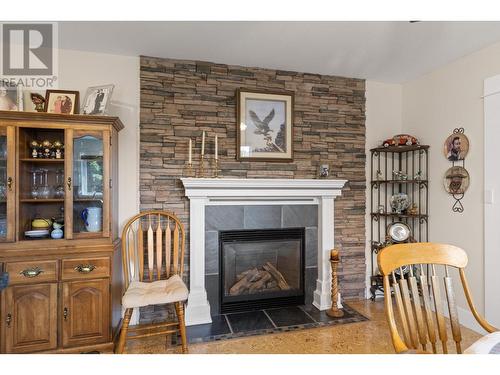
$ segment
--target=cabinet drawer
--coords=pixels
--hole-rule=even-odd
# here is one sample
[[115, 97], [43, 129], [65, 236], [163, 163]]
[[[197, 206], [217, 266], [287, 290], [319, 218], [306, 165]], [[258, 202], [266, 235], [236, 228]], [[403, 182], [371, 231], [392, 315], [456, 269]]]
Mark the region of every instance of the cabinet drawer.
[[110, 277], [110, 259], [106, 257], [95, 258], [66, 259], [62, 260], [62, 279], [67, 280], [91, 278], [95, 278]]
[[9, 284], [35, 283], [57, 281], [58, 277], [58, 264], [56, 260], [50, 260], [46, 261], [36, 261], [14, 262], [7, 263], [6, 270], [9, 274]]

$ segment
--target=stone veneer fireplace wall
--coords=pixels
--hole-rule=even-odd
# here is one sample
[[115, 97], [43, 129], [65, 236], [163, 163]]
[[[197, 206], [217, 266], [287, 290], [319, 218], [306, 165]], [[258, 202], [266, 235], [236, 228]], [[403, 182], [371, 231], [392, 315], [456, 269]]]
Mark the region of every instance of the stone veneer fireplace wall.
[[[221, 177], [248, 178], [316, 178], [320, 163], [329, 163], [332, 178], [349, 180], [335, 203], [335, 243], [342, 251], [340, 274], [343, 298], [364, 297], [365, 283], [365, 80], [324, 75], [227, 65], [196, 61], [141, 57], [140, 75], [141, 96], [140, 151], [140, 189], [141, 209], [165, 209], [175, 212], [186, 226], [189, 242], [189, 201], [184, 195], [184, 188], [180, 180], [187, 157], [189, 137], [193, 139], [195, 150], [194, 167], [198, 166], [202, 130], [207, 132], [207, 155], [213, 155], [213, 135], [219, 135]], [[295, 92], [294, 120], [294, 161], [290, 163], [252, 162], [240, 162], [236, 160], [236, 109], [235, 92], [237, 88], [268, 90], [289, 90]], [[146, 321], [161, 317], [164, 311], [147, 308], [141, 314]], [[189, 273], [189, 253], [185, 261]]]

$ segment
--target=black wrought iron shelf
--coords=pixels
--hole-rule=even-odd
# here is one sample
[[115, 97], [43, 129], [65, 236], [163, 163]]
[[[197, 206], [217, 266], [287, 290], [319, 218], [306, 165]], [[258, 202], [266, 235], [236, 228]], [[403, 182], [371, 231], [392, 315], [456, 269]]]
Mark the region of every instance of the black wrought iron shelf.
[[428, 145], [404, 145], [400, 146], [393, 146], [383, 147], [384, 146], [373, 148], [369, 151], [374, 152], [384, 152], [388, 153], [390, 152], [397, 153], [401, 153], [410, 151], [427, 150], [428, 150], [430, 146]]
[[423, 184], [427, 184], [428, 182], [428, 180], [372, 180], [371, 183], [374, 184], [380, 184], [384, 183], [389, 184], [400, 184], [404, 183], [409, 184], [407, 183]]
[[422, 218], [427, 219], [429, 215], [425, 214], [408, 214], [388, 213], [371, 213], [371, 216], [374, 217], [387, 217], [406, 218]]
[[[370, 210], [371, 214], [370, 234], [371, 244], [376, 243], [377, 247], [372, 246], [371, 267], [372, 274], [371, 281], [371, 287], [372, 299], [374, 299], [377, 291], [383, 291], [383, 287], [377, 266], [377, 252], [387, 244], [388, 229], [394, 223], [403, 221], [410, 229], [410, 235], [413, 240], [420, 242], [428, 242], [429, 214], [429, 182], [428, 178], [429, 164], [429, 145], [404, 145], [400, 146], [376, 147], [371, 149], [371, 172], [370, 176], [371, 200]], [[395, 209], [391, 206], [391, 198], [399, 194], [405, 194], [411, 206], [404, 213], [391, 212]], [[398, 179], [402, 176], [408, 179]]]

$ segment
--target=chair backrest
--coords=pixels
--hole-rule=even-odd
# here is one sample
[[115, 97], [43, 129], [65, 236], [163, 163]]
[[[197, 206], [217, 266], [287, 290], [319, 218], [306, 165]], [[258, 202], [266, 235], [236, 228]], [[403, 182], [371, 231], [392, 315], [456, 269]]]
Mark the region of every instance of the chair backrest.
[[[473, 303], [464, 270], [468, 260], [466, 253], [463, 249], [451, 245], [432, 243], [411, 243], [388, 246], [378, 253], [378, 266], [383, 278], [386, 314], [390, 328], [392, 341], [397, 353], [421, 349], [427, 351], [429, 344], [433, 352], [437, 353], [439, 340], [443, 354], [448, 352], [447, 343], [448, 339], [447, 326], [444, 316], [444, 299], [446, 299], [451, 328], [451, 337], [455, 343], [457, 354], [462, 352], [461, 344], [462, 340], [454, 290], [449, 268], [453, 267], [458, 269], [463, 289], [470, 309], [479, 324], [489, 333], [498, 330], [487, 323], [478, 313]], [[393, 309], [393, 296], [401, 324], [403, 339], [399, 334]], [[444, 267], [443, 280], [439, 274], [439, 267]], [[444, 294], [441, 289], [441, 280], [443, 284]]]
[[127, 288], [131, 281], [153, 281], [168, 278], [176, 274], [182, 277], [184, 268], [185, 240], [185, 232], [184, 227], [178, 218], [172, 213], [161, 211], [145, 211], [131, 218], [124, 227], [122, 233], [122, 255], [125, 289]]

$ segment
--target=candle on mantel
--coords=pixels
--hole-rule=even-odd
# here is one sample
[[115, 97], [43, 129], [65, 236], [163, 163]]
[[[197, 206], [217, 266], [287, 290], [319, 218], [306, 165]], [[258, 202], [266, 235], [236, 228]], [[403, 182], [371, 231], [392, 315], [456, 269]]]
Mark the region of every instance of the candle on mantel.
[[202, 144], [201, 155], [204, 156], [205, 146], [205, 131], [203, 131], [202, 136]]
[[189, 142], [189, 159], [188, 164], [191, 165], [192, 163], [192, 140], [190, 137]]
[[218, 160], [218, 137], [219, 136], [215, 135], [215, 160]]

